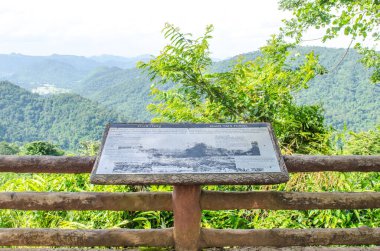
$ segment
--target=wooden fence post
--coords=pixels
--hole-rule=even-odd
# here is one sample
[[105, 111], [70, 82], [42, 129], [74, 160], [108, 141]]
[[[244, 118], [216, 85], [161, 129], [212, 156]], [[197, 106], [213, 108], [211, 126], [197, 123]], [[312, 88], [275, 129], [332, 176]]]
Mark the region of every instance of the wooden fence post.
[[200, 250], [200, 244], [201, 210], [200, 205], [201, 187], [198, 185], [175, 185], [173, 192], [173, 201], [174, 223], [174, 235], [175, 249], [180, 251], [185, 250]]

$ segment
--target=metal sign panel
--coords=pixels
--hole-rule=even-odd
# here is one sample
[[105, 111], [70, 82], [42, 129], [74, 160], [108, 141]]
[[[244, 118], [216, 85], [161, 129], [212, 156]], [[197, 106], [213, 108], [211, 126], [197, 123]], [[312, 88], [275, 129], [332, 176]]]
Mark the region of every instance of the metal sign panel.
[[110, 124], [105, 131], [100, 154], [97, 159], [91, 178], [91, 182], [99, 184], [270, 184], [283, 182], [288, 180], [288, 175], [277, 145], [270, 125], [266, 123], [242, 124], [146, 124]]

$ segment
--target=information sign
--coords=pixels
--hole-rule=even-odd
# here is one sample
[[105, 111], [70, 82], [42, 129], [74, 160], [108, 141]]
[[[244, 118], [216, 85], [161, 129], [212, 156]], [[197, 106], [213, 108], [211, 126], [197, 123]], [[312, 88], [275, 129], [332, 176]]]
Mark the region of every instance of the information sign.
[[100, 153], [91, 176], [91, 182], [99, 184], [271, 184], [284, 182], [288, 180], [288, 174], [278, 148], [271, 126], [266, 123], [241, 124], [110, 124], [105, 131]]

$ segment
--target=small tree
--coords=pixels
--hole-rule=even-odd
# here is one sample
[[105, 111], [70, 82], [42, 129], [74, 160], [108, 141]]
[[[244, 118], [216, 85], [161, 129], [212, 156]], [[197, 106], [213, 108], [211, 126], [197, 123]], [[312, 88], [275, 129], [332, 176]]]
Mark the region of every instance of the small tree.
[[48, 142], [40, 141], [34, 141], [36, 142], [31, 142], [24, 145], [23, 147], [22, 154], [25, 155], [46, 155], [59, 156], [64, 155], [64, 150], [60, 149], [55, 145]]
[[317, 57], [312, 53], [308, 54], [303, 62], [295, 68], [288, 65], [289, 50], [294, 45], [286, 43], [278, 37], [273, 36], [261, 50], [261, 56], [252, 61], [245, 62], [239, 61], [230, 71], [218, 73], [209, 72], [212, 61], [210, 57], [209, 42], [213, 26], [207, 26], [205, 35], [193, 40], [191, 34], [184, 34], [177, 28], [167, 23], [163, 31], [165, 36], [170, 42], [162, 51], [160, 55], [146, 63], [140, 62], [137, 67], [145, 69], [153, 82], [151, 93], [155, 98], [155, 103], [149, 105], [148, 109], [157, 115], [152, 121], [157, 122], [239, 122], [243, 123], [260, 122], [271, 122], [283, 148], [287, 153], [296, 152], [304, 153], [309, 152], [327, 152], [328, 144], [329, 130], [325, 128], [321, 109], [316, 106], [299, 106], [293, 101], [292, 93], [307, 87], [307, 82], [324, 69], [318, 64]]

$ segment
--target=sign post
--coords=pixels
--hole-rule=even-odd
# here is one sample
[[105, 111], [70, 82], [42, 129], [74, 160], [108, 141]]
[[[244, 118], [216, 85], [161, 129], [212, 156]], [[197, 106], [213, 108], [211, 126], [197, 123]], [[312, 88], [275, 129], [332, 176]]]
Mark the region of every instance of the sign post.
[[200, 245], [201, 217], [200, 199], [201, 191], [201, 187], [198, 185], [174, 185], [173, 194], [174, 227], [174, 236], [175, 246], [176, 250], [198, 250]]
[[242, 185], [275, 184], [288, 181], [289, 177], [270, 124], [265, 123], [241, 124], [135, 124], [111, 124], [106, 128], [100, 152], [91, 175], [91, 182], [97, 184], [112, 184], [141, 185], [158, 184], [173, 185], [174, 237], [176, 250], [199, 250], [201, 237], [201, 209], [200, 205], [201, 185], [242, 184]]

